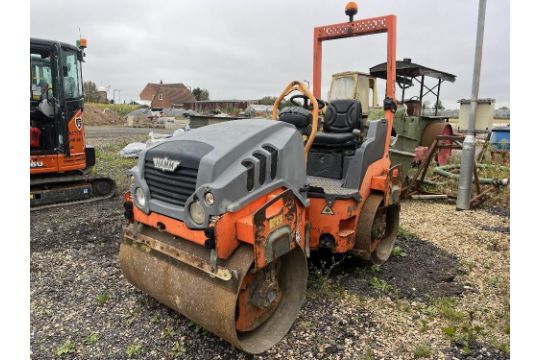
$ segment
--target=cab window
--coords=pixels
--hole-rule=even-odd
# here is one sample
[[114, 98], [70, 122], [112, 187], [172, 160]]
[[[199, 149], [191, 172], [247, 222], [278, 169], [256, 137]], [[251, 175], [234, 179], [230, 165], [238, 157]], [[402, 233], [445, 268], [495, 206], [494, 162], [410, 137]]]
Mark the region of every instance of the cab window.
[[44, 53], [35, 53], [31, 52], [30, 59], [31, 69], [31, 77], [30, 92], [31, 100], [39, 101], [48, 96], [52, 96], [53, 84], [52, 80], [51, 59], [50, 54]]
[[71, 99], [80, 97], [83, 95], [82, 90], [82, 80], [80, 74], [80, 64], [77, 52], [64, 49], [63, 54], [63, 67], [62, 71], [63, 75], [64, 91], [64, 95], [66, 99]]

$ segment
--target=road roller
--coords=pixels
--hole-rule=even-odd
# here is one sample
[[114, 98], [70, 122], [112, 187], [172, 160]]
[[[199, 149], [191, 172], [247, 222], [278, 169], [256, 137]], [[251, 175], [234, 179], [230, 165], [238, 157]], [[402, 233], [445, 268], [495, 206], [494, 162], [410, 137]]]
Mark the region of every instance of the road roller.
[[[255, 354], [264, 352], [280, 341], [292, 326], [305, 299], [308, 274], [308, 262], [311, 252], [326, 249], [337, 254], [348, 254], [360, 263], [383, 264], [390, 257], [398, 231], [401, 187], [399, 166], [391, 167], [389, 155], [393, 117], [397, 106], [394, 98], [395, 80], [396, 17], [392, 15], [354, 21], [355, 4], [347, 4], [348, 22], [318, 27], [314, 31], [315, 56], [314, 61], [313, 93], [300, 81], [290, 82], [276, 99], [271, 119], [243, 119], [206, 126], [167, 139], [142, 151], [137, 164], [130, 172], [130, 189], [124, 196], [124, 214], [127, 221], [121, 239], [119, 262], [125, 278], [136, 287], [244, 352]], [[381, 33], [387, 36], [387, 75], [383, 118], [370, 122], [366, 131], [362, 127], [362, 103], [353, 99], [335, 99], [327, 103], [320, 99], [322, 41]], [[288, 95], [295, 105], [280, 109], [280, 104]]]

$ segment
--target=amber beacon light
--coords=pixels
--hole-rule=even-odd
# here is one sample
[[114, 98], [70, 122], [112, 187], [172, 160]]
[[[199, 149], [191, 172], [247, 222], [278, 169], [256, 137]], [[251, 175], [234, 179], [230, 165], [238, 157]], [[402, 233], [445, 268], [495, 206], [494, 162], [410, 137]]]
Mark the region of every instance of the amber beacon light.
[[349, 17], [349, 21], [352, 22], [354, 18], [354, 15], [356, 15], [358, 11], [358, 6], [356, 2], [352, 1], [350, 2], [348, 2], [345, 7], [345, 12]]

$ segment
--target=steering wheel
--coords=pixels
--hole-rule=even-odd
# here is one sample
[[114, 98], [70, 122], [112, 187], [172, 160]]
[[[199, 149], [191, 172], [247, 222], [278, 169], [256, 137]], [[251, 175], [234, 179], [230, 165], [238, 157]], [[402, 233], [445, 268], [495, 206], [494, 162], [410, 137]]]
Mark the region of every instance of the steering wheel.
[[303, 95], [298, 95], [291, 97], [291, 101], [296, 98], [302, 97], [306, 99], [304, 102], [307, 107], [307, 99], [310, 103], [312, 117], [311, 130], [307, 140], [304, 145], [304, 156], [306, 163], [308, 158], [308, 154], [315, 137], [318, 128], [319, 106], [320, 102], [324, 107], [324, 103], [320, 100], [315, 98], [311, 92], [305, 86], [302, 82], [294, 81], [288, 84], [275, 101], [272, 110], [272, 120], [278, 120], [278, 114], [279, 106], [285, 97], [294, 91], [300, 91]]
[[[305, 95], [301, 94], [298, 94], [293, 96], [288, 100], [292, 103], [297, 106], [303, 107], [304, 108], [310, 111], [314, 109], [312, 105], [309, 97]], [[325, 107], [326, 103], [322, 100], [317, 98], [315, 98], [318, 104], [319, 108], [319, 110]], [[297, 99], [302, 99], [303, 101], [303, 105], [298, 104], [295, 100]]]

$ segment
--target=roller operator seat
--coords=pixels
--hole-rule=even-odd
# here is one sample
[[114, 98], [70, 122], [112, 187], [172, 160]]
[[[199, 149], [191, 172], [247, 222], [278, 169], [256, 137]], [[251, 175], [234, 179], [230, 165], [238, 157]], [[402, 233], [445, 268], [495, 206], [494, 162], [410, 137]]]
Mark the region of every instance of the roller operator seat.
[[325, 114], [323, 128], [324, 132], [318, 132], [313, 142], [313, 146], [324, 148], [332, 148], [355, 147], [359, 146], [359, 139], [353, 132], [354, 129], [362, 130], [361, 115], [362, 115], [361, 104], [356, 100], [345, 99], [341, 100], [335, 100], [329, 103], [328, 107]]

